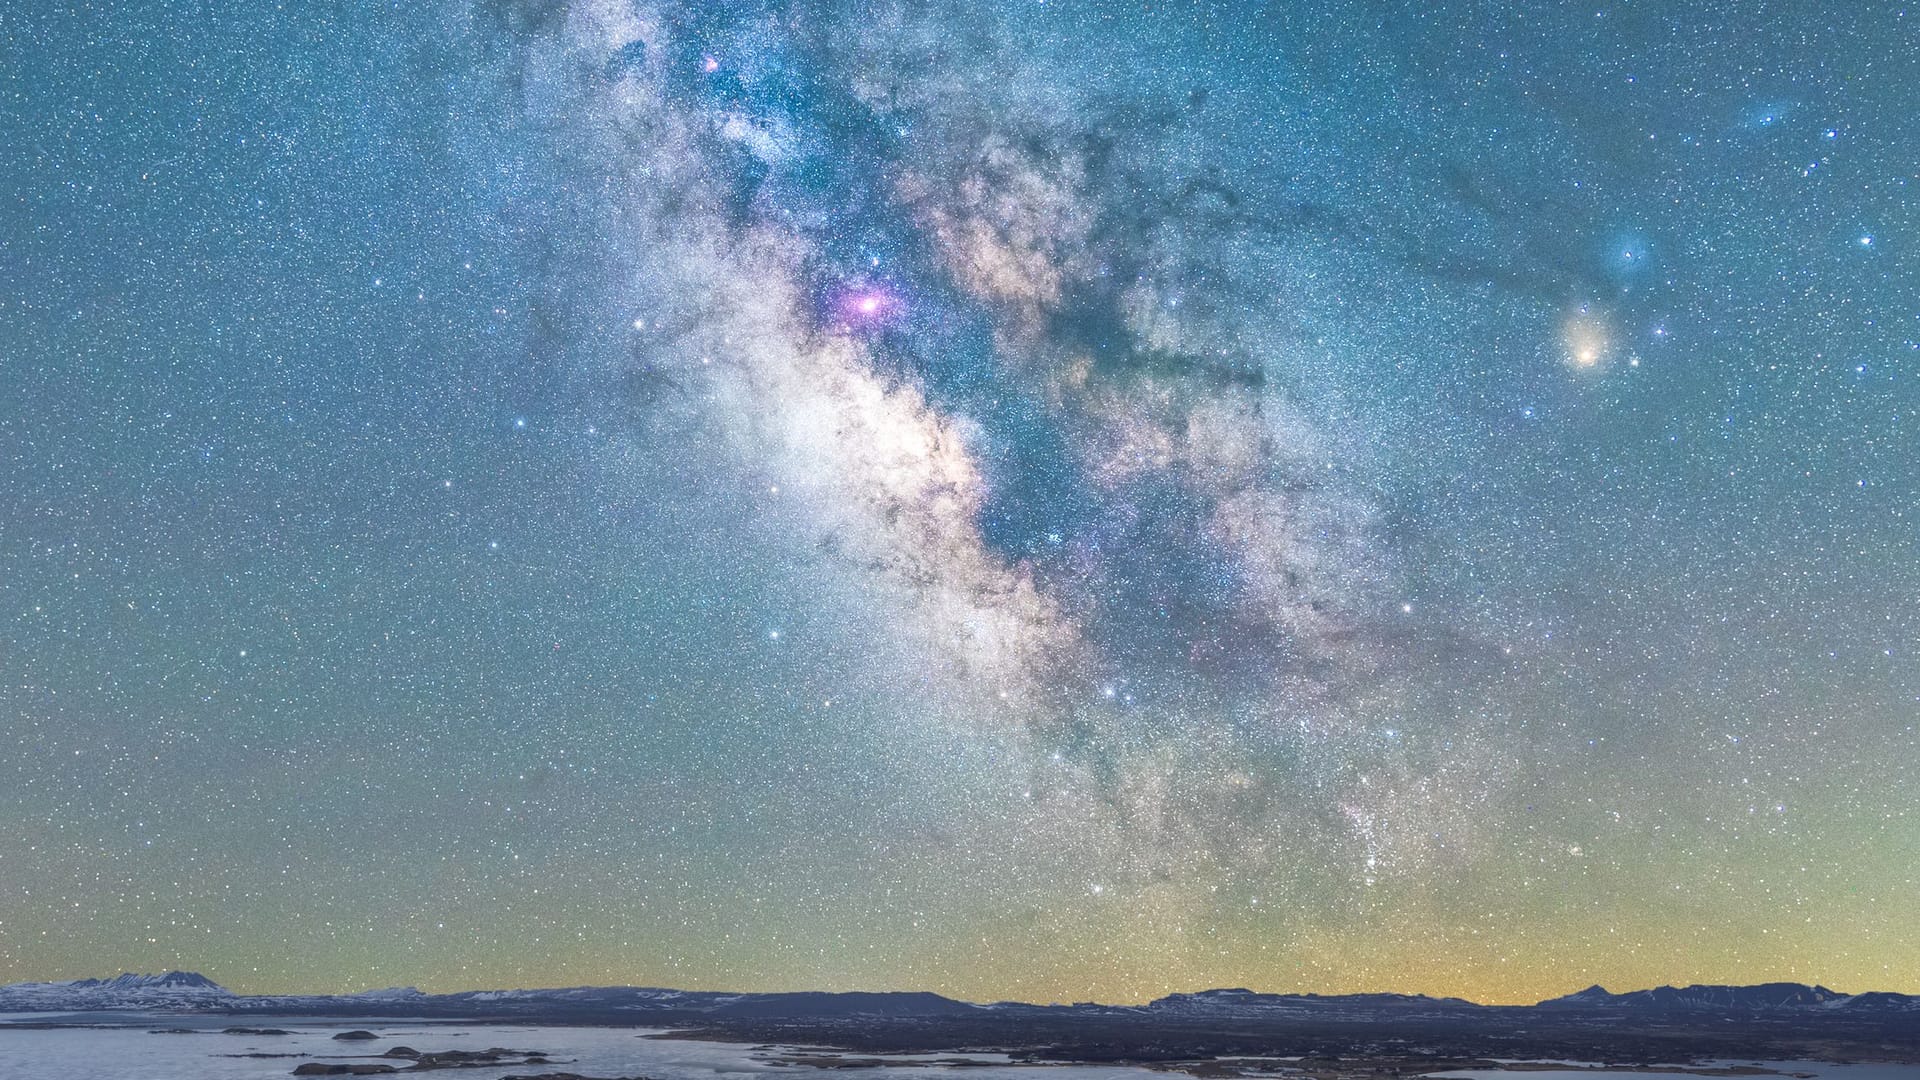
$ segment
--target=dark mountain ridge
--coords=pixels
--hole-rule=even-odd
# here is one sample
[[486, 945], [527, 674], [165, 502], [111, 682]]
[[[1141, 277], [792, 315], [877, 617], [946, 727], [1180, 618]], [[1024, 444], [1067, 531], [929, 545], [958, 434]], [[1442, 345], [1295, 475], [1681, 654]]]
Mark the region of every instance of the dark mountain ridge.
[[1883, 991], [1847, 995], [1822, 986], [1779, 981], [1748, 986], [1716, 985], [1663, 986], [1614, 994], [1599, 985], [1529, 1006], [1485, 1006], [1460, 998], [1388, 993], [1334, 995], [1263, 993], [1244, 988], [1221, 988], [1167, 995], [1142, 1005], [997, 1003], [973, 1004], [925, 991], [743, 993], [626, 986], [466, 991], [432, 995], [407, 987], [347, 995], [237, 995], [195, 972], [172, 971], [155, 975], [130, 973], [62, 982], [29, 982], [0, 986], [0, 1009], [19, 1011], [66, 1011], [153, 1006], [224, 1011], [354, 1012], [359, 1014], [429, 1015], [449, 1010], [523, 1012], [547, 1007], [599, 1009], [659, 1015], [661, 1019], [757, 1019], [837, 1017], [975, 1017], [983, 1013], [1120, 1015], [1206, 1019], [1325, 1013], [1449, 1013], [1500, 1010], [1587, 1011], [1649, 1013], [1920, 1012], [1920, 996]]
[[1641, 1008], [1667, 1010], [1751, 1010], [1846, 1007], [1864, 996], [1890, 1005], [1903, 1000], [1908, 1006], [1919, 1000], [1911, 996], [1881, 992], [1865, 995], [1846, 995], [1822, 986], [1787, 982], [1776, 982], [1747, 986], [1695, 984], [1684, 987], [1664, 986], [1616, 994], [1596, 985], [1573, 994], [1540, 1002], [1539, 1007]]
[[[1303, 1060], [1470, 1067], [1494, 1059], [1654, 1064], [1671, 1062], [1841, 1060], [1920, 1063], [1920, 997], [1888, 991], [1848, 995], [1805, 984], [1661, 987], [1616, 994], [1598, 986], [1532, 1005], [1482, 1005], [1460, 999], [1389, 993], [1340, 995], [1268, 994], [1237, 987], [1171, 994], [1144, 1004], [973, 1004], [926, 992], [736, 993], [628, 986], [488, 990], [433, 995], [403, 986], [346, 995], [235, 995], [191, 971], [0, 987], [0, 1011], [17, 1014], [0, 1027], [154, 1023], [162, 1033], [245, 1029], [270, 1016], [279, 1024], [416, 1025], [490, 1023], [606, 1026], [639, 1029], [639, 1035], [874, 1053], [932, 1054], [991, 1049], [1018, 1063], [1149, 1064], [1204, 1077], [1260, 1076]], [[1248, 1073], [1233, 1061], [1265, 1063]]]

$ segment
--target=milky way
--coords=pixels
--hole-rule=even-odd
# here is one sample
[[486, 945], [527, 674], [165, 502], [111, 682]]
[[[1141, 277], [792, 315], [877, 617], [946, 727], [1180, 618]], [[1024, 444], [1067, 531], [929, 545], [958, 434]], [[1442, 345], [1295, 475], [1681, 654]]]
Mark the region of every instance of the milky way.
[[1592, 984], [1818, 979], [1845, 989], [1920, 989], [1920, 564], [1914, 507], [1920, 488], [1920, 212], [1920, 27], [1890, 5], [1831, 12], [1611, 4], [1435, 14], [1418, 5], [694, 4], [498, 2], [318, 10], [156, 4], [0, 18], [6, 132], [0, 506], [0, 977], [53, 978], [186, 965], [245, 991], [625, 983], [707, 988], [925, 988], [973, 998], [1137, 1000], [1176, 989], [1405, 990], [1523, 1001]]

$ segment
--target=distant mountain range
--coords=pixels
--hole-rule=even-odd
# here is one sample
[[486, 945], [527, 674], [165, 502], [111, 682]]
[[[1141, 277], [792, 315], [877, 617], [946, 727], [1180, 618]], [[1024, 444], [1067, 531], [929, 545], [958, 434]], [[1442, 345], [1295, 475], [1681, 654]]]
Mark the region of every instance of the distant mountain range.
[[629, 1015], [637, 1022], [696, 1023], [700, 1021], [856, 1017], [896, 1018], [1001, 1015], [1079, 1015], [1238, 1020], [1334, 1013], [1371, 1015], [1536, 1010], [1629, 1013], [1761, 1013], [1877, 1015], [1920, 1011], [1920, 996], [1883, 992], [1847, 995], [1819, 986], [1783, 982], [1746, 986], [1695, 985], [1612, 993], [1598, 986], [1529, 1006], [1485, 1006], [1461, 999], [1397, 994], [1322, 995], [1261, 993], [1235, 988], [1168, 995], [1144, 1005], [1037, 1005], [1014, 1002], [972, 1004], [925, 992], [843, 993], [735, 993], [632, 987], [593, 987], [471, 991], [429, 995], [411, 987], [382, 989], [349, 995], [237, 995], [198, 973], [175, 971], [157, 975], [123, 974], [112, 978], [0, 985], [0, 1011], [25, 1012], [140, 1010], [411, 1016], [502, 1014], [561, 1011]]
[[1667, 986], [1616, 994], [1596, 985], [1573, 994], [1539, 1003], [1544, 1007], [1644, 1008], [1666, 1010], [1758, 1010], [1851, 1007], [1857, 1002], [1875, 1006], [1883, 1000], [1911, 1005], [1916, 999], [1905, 995], [1879, 993], [1860, 995], [1846, 995], [1818, 985], [1811, 986], [1795, 983], [1768, 983], [1749, 986], [1695, 985], [1684, 987]]
[[0, 987], [0, 1010], [19, 1011], [112, 1009], [121, 1008], [218, 1008], [237, 999], [236, 995], [198, 973], [175, 971], [157, 975], [126, 973], [107, 979], [92, 978], [62, 982], [23, 982]]

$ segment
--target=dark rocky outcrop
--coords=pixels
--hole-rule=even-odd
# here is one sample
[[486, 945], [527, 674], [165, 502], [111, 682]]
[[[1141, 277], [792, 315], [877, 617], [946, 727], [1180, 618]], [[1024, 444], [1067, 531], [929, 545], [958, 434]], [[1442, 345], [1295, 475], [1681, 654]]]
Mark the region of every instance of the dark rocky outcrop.
[[590, 1077], [568, 1072], [555, 1072], [539, 1074], [512, 1074], [502, 1077], [501, 1080], [653, 1080], [648, 1077], [600, 1078]]
[[491, 1047], [481, 1051], [451, 1050], [417, 1053], [412, 1069], [421, 1070], [525, 1064], [548, 1064], [548, 1056], [544, 1051]]

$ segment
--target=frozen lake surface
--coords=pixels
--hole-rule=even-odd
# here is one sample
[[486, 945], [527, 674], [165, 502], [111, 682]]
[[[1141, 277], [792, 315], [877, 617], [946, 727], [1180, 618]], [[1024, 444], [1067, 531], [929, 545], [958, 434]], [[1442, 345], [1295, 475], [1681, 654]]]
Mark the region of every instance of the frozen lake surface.
[[[449, 1023], [366, 1018], [292, 1018], [111, 1014], [111, 1025], [82, 1028], [11, 1028], [0, 1022], [0, 1077], [9, 1080], [273, 1080], [289, 1076], [300, 1063], [382, 1061], [404, 1068], [408, 1061], [377, 1056], [402, 1044], [424, 1052], [502, 1047], [546, 1051], [553, 1064], [518, 1064], [434, 1071], [448, 1080], [498, 1080], [501, 1076], [567, 1072], [593, 1077], [649, 1077], [655, 1080], [704, 1080], [772, 1074], [815, 1080], [851, 1074], [858, 1080], [953, 1080], [937, 1074], [954, 1072], [967, 1080], [1184, 1080], [1183, 1074], [1114, 1066], [1017, 1066], [992, 1053], [900, 1056], [901, 1066], [838, 1070], [776, 1064], [769, 1060], [793, 1051], [740, 1044], [643, 1038], [650, 1029]], [[1730, 1064], [1762, 1064], [1785, 1074], [1813, 1075], [1822, 1080], [1920, 1080], [1920, 1065], [1837, 1065], [1814, 1062], [1726, 1062]], [[1675, 1073], [1569, 1070], [1436, 1072], [1434, 1076], [1471, 1080], [1698, 1080], [1697, 1074]], [[105, 1015], [0, 1014], [0, 1021], [101, 1023]], [[906, 1065], [930, 1057], [963, 1057], [989, 1064], [959, 1068]], [[226, 1026], [285, 1029], [288, 1035], [233, 1035], [221, 1033]], [[379, 1039], [360, 1042], [338, 1041], [332, 1036], [354, 1028], [377, 1032]], [[151, 1033], [175, 1027], [195, 1028], [195, 1034]], [[253, 1053], [304, 1056], [246, 1057]]]
[[[497, 1080], [500, 1076], [568, 1072], [594, 1077], [646, 1076], [660, 1080], [713, 1080], [717, 1077], [754, 1077], [769, 1073], [823, 1080], [831, 1073], [807, 1066], [781, 1066], [762, 1060], [782, 1053], [741, 1044], [643, 1038], [653, 1029], [406, 1022], [389, 1019], [337, 1019], [152, 1015], [136, 1017], [118, 1014], [129, 1026], [39, 1029], [9, 1028], [0, 1022], [0, 1078], [7, 1080], [263, 1080], [288, 1077], [302, 1062], [383, 1062], [404, 1068], [408, 1061], [377, 1056], [398, 1045], [428, 1052], [499, 1047], [546, 1051], [553, 1064], [520, 1064], [433, 1071], [445, 1080]], [[1167, 1074], [1134, 1068], [1085, 1066], [1037, 1068], [1001, 1064], [954, 1070], [973, 1080], [1034, 1080], [1041, 1072], [1050, 1080], [1168, 1080]], [[941, 1069], [909, 1067], [858, 1069], [859, 1076], [876, 1080], [932, 1080]], [[98, 1023], [100, 1016], [70, 1017], [15, 1013], [0, 1020]], [[223, 1034], [224, 1026], [284, 1029], [292, 1034], [277, 1036]], [[354, 1028], [378, 1032], [376, 1041], [342, 1042], [332, 1036]], [[1005, 1063], [1004, 1055], [933, 1055]], [[197, 1027], [197, 1034], [154, 1034], [151, 1029]], [[250, 1058], [251, 1053], [308, 1055], [304, 1057]]]

